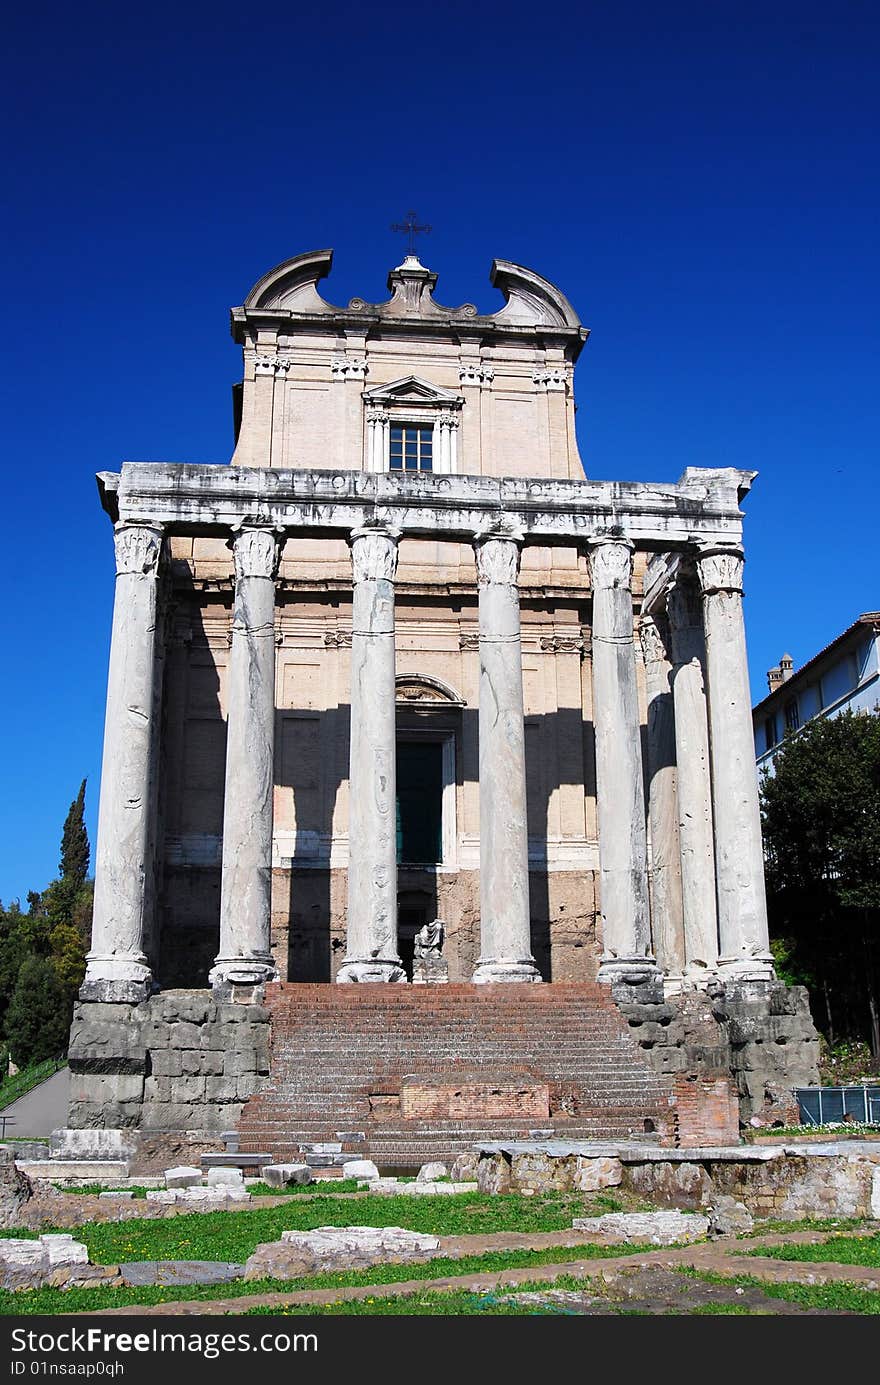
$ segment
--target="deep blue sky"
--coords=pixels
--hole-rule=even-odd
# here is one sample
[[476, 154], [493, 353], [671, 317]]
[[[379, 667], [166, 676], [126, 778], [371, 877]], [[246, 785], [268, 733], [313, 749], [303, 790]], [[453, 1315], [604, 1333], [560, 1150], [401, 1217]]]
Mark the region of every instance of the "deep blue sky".
[[747, 504], [747, 616], [754, 700], [784, 648], [801, 664], [864, 610], [880, 607], [877, 574], [878, 83], [880, 20], [875, 3], [850, 0], [553, 3], [322, 4], [68, 4], [16, 7], [4, 22], [5, 284], [4, 675], [0, 683], [3, 777], [0, 894], [4, 901], [44, 884], [56, 873], [61, 822], [83, 776], [88, 776], [89, 827], [94, 841], [113, 574], [110, 523], [100, 510], [93, 475], [128, 458], [226, 462], [232, 446], [230, 384], [241, 375], [227, 314], [268, 267], [300, 251], [332, 245], [336, 264], [324, 292], [334, 302], [385, 297], [384, 277], [402, 249], [387, 227], [412, 205], [434, 228], [421, 254], [440, 275], [439, 302], [501, 306], [486, 277], [495, 255], [531, 266], [563, 288], [593, 332], [576, 373], [581, 449], [591, 477], [675, 481], [686, 465], [750, 467], [761, 473]]

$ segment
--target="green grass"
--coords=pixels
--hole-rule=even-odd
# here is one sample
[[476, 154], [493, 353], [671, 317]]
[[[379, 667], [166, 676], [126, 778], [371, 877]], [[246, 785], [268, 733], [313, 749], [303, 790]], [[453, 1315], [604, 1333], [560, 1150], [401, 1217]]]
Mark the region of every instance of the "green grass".
[[858, 1266], [880, 1267], [880, 1234], [863, 1237], [836, 1236], [820, 1244], [788, 1244], [783, 1246], [763, 1247], [741, 1253], [787, 1261], [808, 1262], [840, 1263]]
[[143, 1186], [119, 1187], [113, 1188], [101, 1183], [86, 1184], [74, 1187], [66, 1184], [53, 1183], [52, 1185], [56, 1190], [65, 1194], [78, 1195], [97, 1195], [103, 1192], [131, 1192], [136, 1200], [145, 1200], [147, 1189]]
[[825, 1285], [810, 1285], [793, 1282], [772, 1282], [748, 1275], [726, 1276], [681, 1266], [676, 1268], [679, 1273], [719, 1285], [756, 1288], [769, 1297], [794, 1302], [804, 1307], [826, 1310], [836, 1309], [862, 1315], [880, 1315], [880, 1291], [866, 1289], [845, 1282]]
[[[341, 1226], [354, 1225], [395, 1226], [435, 1235], [487, 1234], [503, 1231], [538, 1232], [570, 1229], [572, 1217], [585, 1211], [585, 1198], [568, 1194], [527, 1197], [516, 1194], [492, 1196], [469, 1192], [435, 1199], [378, 1195], [359, 1199], [318, 1196], [311, 1199], [291, 1198], [274, 1207], [176, 1215], [171, 1218], [94, 1223], [72, 1229], [75, 1236], [86, 1243], [93, 1263], [111, 1264], [134, 1260], [201, 1259], [244, 1262], [259, 1243], [278, 1240], [286, 1229], [308, 1230], [325, 1225]], [[1, 1231], [0, 1235], [24, 1235], [17, 1229]]]
[[806, 1218], [793, 1220], [773, 1218], [756, 1222], [753, 1232], [739, 1233], [738, 1240], [750, 1239], [758, 1235], [764, 1235], [772, 1232], [817, 1231], [840, 1231], [853, 1230], [866, 1226], [866, 1218]]
[[474, 1273], [491, 1273], [565, 1262], [571, 1259], [599, 1259], [648, 1251], [655, 1247], [639, 1245], [602, 1246], [586, 1244], [533, 1251], [527, 1250], [497, 1251], [460, 1258], [438, 1257], [421, 1264], [387, 1264], [356, 1271], [327, 1273], [286, 1281], [271, 1279], [236, 1281], [227, 1284], [195, 1286], [95, 1287], [70, 1289], [46, 1288], [25, 1292], [0, 1291], [0, 1315], [81, 1313], [106, 1308], [149, 1305], [193, 1300], [200, 1301], [241, 1297], [247, 1295], [387, 1284], [409, 1279], [456, 1277]]
[[788, 1138], [806, 1136], [824, 1139], [850, 1135], [880, 1135], [880, 1124], [857, 1121], [839, 1121], [821, 1124], [785, 1126], [749, 1131], [749, 1142], [759, 1143], [768, 1136]]
[[5, 1078], [0, 1084], [0, 1111], [5, 1108], [66, 1065], [66, 1060], [48, 1059], [39, 1063], [23, 1068], [14, 1076]]
[[342, 1299], [326, 1305], [292, 1305], [288, 1307], [259, 1307], [246, 1310], [243, 1316], [262, 1315], [318, 1316], [329, 1315], [375, 1315], [400, 1316], [464, 1315], [539, 1316], [564, 1314], [568, 1311], [550, 1305], [543, 1307], [501, 1301], [493, 1297], [461, 1291], [430, 1291], [411, 1295], [348, 1300]]

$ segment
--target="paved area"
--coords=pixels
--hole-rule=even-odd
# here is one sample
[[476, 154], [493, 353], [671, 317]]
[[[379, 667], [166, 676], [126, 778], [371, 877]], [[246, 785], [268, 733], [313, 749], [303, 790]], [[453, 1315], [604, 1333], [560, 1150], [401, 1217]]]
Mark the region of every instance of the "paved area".
[[70, 1070], [65, 1066], [2, 1110], [2, 1116], [6, 1117], [6, 1135], [15, 1138], [47, 1138], [53, 1130], [66, 1126], [69, 1102]]
[[[630, 1304], [633, 1311], [686, 1312], [697, 1302], [741, 1302], [748, 1312], [756, 1294], [739, 1294], [729, 1287], [723, 1292], [686, 1296], [678, 1285], [695, 1283], [673, 1275], [676, 1268], [684, 1266], [728, 1276], [747, 1274], [757, 1279], [818, 1285], [843, 1282], [880, 1290], [880, 1269], [833, 1263], [784, 1261], [743, 1255], [746, 1250], [792, 1243], [819, 1244], [828, 1238], [828, 1233], [798, 1232], [750, 1237], [747, 1242], [731, 1238], [677, 1248], [664, 1248], [642, 1254], [585, 1260], [564, 1253], [578, 1248], [571, 1232], [534, 1234], [507, 1233], [441, 1238], [441, 1255], [475, 1255], [491, 1250], [560, 1247], [560, 1260], [550, 1265], [461, 1276], [410, 1278], [388, 1284], [293, 1292], [259, 1293], [234, 1298], [172, 1303], [137, 1308], [138, 1316], [239, 1314], [250, 1308], [332, 1304], [353, 1299], [388, 1297], [440, 1289], [497, 1291], [533, 1283], [548, 1283], [563, 1275], [585, 1280], [585, 1293], [574, 1296], [583, 1302], [570, 1311], [608, 1311]], [[808, 1311], [758, 1293], [761, 1303], [754, 1311], [788, 1314]], [[103, 1310], [97, 1316], [132, 1313], [131, 1307]], [[589, 1295], [590, 1283], [602, 1288], [601, 1298]], [[876, 1234], [876, 1226], [860, 1234]]]

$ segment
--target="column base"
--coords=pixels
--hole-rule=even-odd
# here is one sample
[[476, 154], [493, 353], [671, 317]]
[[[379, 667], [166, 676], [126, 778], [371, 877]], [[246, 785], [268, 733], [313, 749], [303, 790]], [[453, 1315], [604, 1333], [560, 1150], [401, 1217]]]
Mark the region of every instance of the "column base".
[[86, 961], [86, 973], [78, 994], [80, 1000], [85, 1002], [138, 1004], [147, 999], [152, 992], [152, 973], [144, 954], [88, 954]]
[[407, 983], [407, 977], [399, 959], [373, 958], [366, 960], [347, 959], [342, 963], [336, 977], [336, 984], [369, 983]]
[[532, 958], [530, 958], [522, 960], [492, 959], [478, 960], [472, 979], [474, 984], [519, 983], [540, 983], [542, 978]]
[[651, 957], [622, 957], [608, 956], [601, 959], [597, 979], [601, 984], [635, 986], [662, 981], [662, 972], [655, 960]]
[[686, 989], [705, 991], [717, 987], [719, 983], [718, 963], [711, 965], [692, 962], [685, 967], [684, 980]]
[[259, 957], [237, 958], [217, 958], [208, 976], [209, 983], [214, 990], [226, 992], [240, 986], [260, 986], [279, 979], [279, 974], [273, 958], [268, 955]]
[[769, 984], [775, 981], [776, 977], [772, 955], [768, 953], [747, 957], [741, 956], [720, 958], [718, 965], [718, 979], [724, 983], [755, 982]]

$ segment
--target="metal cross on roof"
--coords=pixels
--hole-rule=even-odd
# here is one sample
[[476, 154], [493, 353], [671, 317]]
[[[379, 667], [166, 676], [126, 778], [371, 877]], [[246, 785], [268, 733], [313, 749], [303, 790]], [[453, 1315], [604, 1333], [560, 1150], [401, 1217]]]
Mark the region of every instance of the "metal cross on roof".
[[402, 223], [393, 223], [390, 228], [393, 232], [408, 234], [408, 254], [416, 255], [416, 246], [415, 239], [416, 235], [431, 233], [432, 226], [427, 224], [417, 225], [417, 213], [413, 209], [406, 212], [406, 221]]

